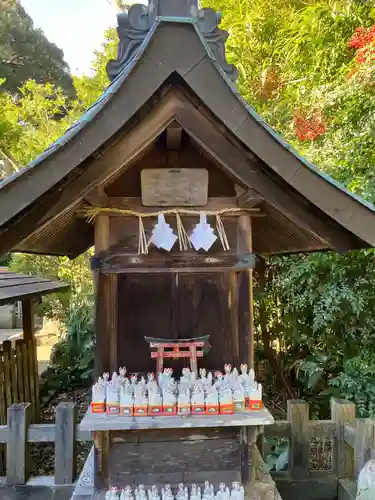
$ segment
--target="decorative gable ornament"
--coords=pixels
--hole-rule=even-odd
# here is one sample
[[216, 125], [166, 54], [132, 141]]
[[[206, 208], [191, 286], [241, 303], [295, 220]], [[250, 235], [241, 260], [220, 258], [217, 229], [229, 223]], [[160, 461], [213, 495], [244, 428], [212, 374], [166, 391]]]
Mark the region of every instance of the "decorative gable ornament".
[[117, 16], [118, 24], [117, 30], [119, 41], [116, 60], [111, 60], [107, 65], [107, 73], [110, 81], [114, 81], [137, 55], [156, 20], [162, 18], [176, 19], [187, 18], [195, 21], [197, 30], [201, 36], [210, 54], [226, 75], [234, 84], [237, 79], [238, 72], [234, 65], [227, 63], [225, 52], [225, 44], [229, 34], [218, 27], [221, 21], [221, 15], [209, 8], [198, 9], [197, 0], [149, 0], [148, 6], [141, 4], [133, 4], [128, 9]]
[[190, 237], [190, 240], [195, 250], [204, 249], [206, 252], [210, 249], [217, 239], [213, 229], [207, 221], [207, 217], [206, 213], [202, 212], [200, 214], [200, 221], [195, 227]]
[[174, 245], [178, 237], [173, 233], [173, 230], [169, 224], [165, 220], [164, 214], [158, 214], [158, 222], [155, 224], [150, 241], [150, 243], [154, 244], [157, 248], [163, 249], [170, 252]]

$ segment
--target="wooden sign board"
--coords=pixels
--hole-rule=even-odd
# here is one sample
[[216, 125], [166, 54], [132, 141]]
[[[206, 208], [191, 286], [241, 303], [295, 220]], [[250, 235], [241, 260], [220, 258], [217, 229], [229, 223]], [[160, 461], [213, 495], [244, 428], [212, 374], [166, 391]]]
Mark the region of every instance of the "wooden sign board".
[[208, 171], [205, 169], [173, 168], [164, 168], [160, 169], [144, 169], [141, 173], [142, 203], [146, 206], [206, 206], [208, 199]]

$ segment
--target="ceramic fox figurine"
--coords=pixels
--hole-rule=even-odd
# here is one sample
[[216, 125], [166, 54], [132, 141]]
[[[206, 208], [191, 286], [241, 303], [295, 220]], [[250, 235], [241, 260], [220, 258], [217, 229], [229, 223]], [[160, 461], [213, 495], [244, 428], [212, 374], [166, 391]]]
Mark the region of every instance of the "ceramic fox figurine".
[[146, 492], [145, 488], [143, 484], [140, 484], [135, 490], [135, 500], [147, 500]]
[[160, 496], [157, 488], [154, 484], [148, 491], [148, 500], [160, 500]]
[[233, 482], [232, 484], [232, 488], [230, 494], [230, 500], [244, 500], [244, 489], [240, 484], [239, 482]]
[[134, 500], [133, 493], [132, 495], [132, 490], [130, 486], [126, 486], [122, 491], [120, 496], [120, 500]]
[[105, 496], [105, 500], [118, 500], [119, 497], [118, 494], [117, 488], [113, 487], [115, 488], [112, 488], [108, 491], [107, 492]]
[[93, 385], [92, 390], [92, 400], [91, 407], [93, 413], [102, 413], [105, 411], [106, 391], [106, 386], [104, 381], [100, 376], [97, 383]]
[[195, 484], [192, 484], [191, 489], [190, 500], [201, 500], [201, 491], [200, 487]]

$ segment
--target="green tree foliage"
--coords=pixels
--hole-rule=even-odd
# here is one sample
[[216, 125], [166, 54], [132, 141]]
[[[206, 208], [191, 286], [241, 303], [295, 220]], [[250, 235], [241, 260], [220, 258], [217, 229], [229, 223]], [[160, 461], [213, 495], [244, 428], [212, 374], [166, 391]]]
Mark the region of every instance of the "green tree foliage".
[[41, 385], [40, 394], [43, 404], [47, 405], [56, 394], [62, 391], [67, 391], [77, 387], [81, 388], [92, 381], [92, 377], [94, 366], [94, 350], [95, 346], [94, 333], [94, 314], [92, 297], [84, 295], [75, 295], [71, 300], [67, 314], [64, 320], [64, 333], [62, 337], [54, 347], [49, 365], [46, 371], [41, 375]]
[[[13, 159], [7, 173], [27, 164], [63, 134], [95, 101], [105, 89], [109, 82], [105, 70], [106, 62], [115, 57], [117, 45], [116, 30], [107, 30], [103, 49], [94, 53], [93, 72], [91, 76], [74, 77], [75, 99], [70, 99], [62, 90], [52, 83], [41, 84], [29, 79], [20, 89], [16, 97], [4, 89], [0, 94], [0, 103], [2, 111], [0, 118], [0, 152]], [[15, 254], [10, 261], [6, 261], [14, 271], [39, 275], [68, 282], [71, 286], [70, 292], [44, 298], [41, 310], [43, 314], [67, 322], [76, 306], [80, 311], [82, 300], [90, 302], [92, 293], [92, 278], [89, 262], [90, 251], [72, 261], [64, 257], [58, 257]]]
[[94, 103], [105, 89], [109, 82], [105, 69], [107, 61], [114, 58], [116, 54], [117, 35], [115, 29], [106, 31], [106, 36], [102, 51], [97, 51], [94, 55], [92, 76], [73, 77], [75, 99], [70, 98], [54, 83], [41, 84], [31, 79], [19, 88], [16, 97], [6, 90], [5, 80], [0, 80], [0, 104], [2, 112], [0, 118], [0, 151], [12, 158], [18, 167], [26, 165], [58, 138]]
[[68, 66], [64, 59], [63, 51], [48, 40], [44, 35], [42, 31], [34, 28], [32, 19], [28, 15], [18, 0], [1, 0], [0, 5], [0, 76], [6, 79], [5, 87], [10, 92], [17, 93], [19, 87], [32, 78], [39, 83], [56, 82], [71, 95], [73, 88]]
[[[224, 13], [222, 26], [230, 32], [228, 47], [229, 58], [240, 70], [240, 90], [249, 103], [304, 156], [349, 188], [371, 201], [375, 199], [374, 169], [375, 151], [374, 125], [375, 107], [375, 14], [373, 2], [336, 1], [262, 0], [254, 3], [243, 0], [206, 0], [204, 4]], [[305, 397], [319, 403], [324, 395], [338, 393], [361, 402], [361, 414], [374, 414], [375, 388], [372, 375], [375, 365], [375, 353], [373, 345], [374, 304], [373, 300], [375, 272], [373, 251], [351, 253], [346, 256], [330, 253], [268, 260], [266, 268], [259, 273], [257, 316], [258, 334], [266, 356], [288, 395]]]
[[94, 103], [109, 84], [109, 80], [106, 71], [106, 65], [109, 60], [116, 59], [118, 38], [115, 28], [111, 28], [105, 32], [105, 40], [102, 45], [102, 49], [94, 52], [94, 59], [92, 64], [93, 72], [91, 76], [74, 77], [74, 85], [76, 90], [78, 107], [77, 105], [75, 112], [84, 112], [87, 108], [89, 106]]

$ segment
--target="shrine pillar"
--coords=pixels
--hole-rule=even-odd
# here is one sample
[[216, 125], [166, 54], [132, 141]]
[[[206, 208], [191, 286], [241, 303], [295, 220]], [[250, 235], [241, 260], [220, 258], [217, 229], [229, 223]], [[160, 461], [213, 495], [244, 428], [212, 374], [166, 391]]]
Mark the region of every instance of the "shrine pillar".
[[[95, 362], [95, 373], [97, 376], [106, 371], [111, 373], [118, 370], [117, 357], [117, 294], [117, 274], [111, 273], [107, 274], [103, 273], [99, 270], [94, 270], [93, 275], [95, 299], [96, 321], [96, 339]], [[110, 215], [100, 214], [95, 219], [95, 255], [108, 249], [110, 245]]]
[[[235, 351], [239, 351], [239, 363], [246, 362], [250, 368], [254, 368], [254, 328], [253, 305], [253, 267], [232, 274], [232, 288], [236, 303], [232, 316], [236, 316], [237, 322], [232, 321], [232, 334], [238, 336], [235, 343], [237, 347]], [[237, 251], [238, 255], [245, 254], [252, 254], [253, 247], [252, 242], [252, 223], [250, 215], [242, 215], [238, 217], [238, 230]], [[236, 358], [238, 354], [235, 354], [235, 362], [238, 362]]]

